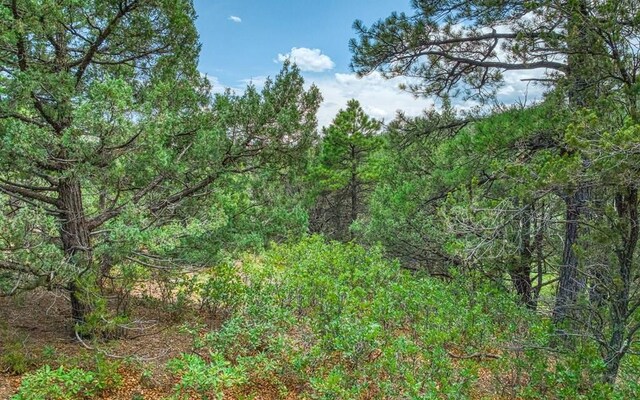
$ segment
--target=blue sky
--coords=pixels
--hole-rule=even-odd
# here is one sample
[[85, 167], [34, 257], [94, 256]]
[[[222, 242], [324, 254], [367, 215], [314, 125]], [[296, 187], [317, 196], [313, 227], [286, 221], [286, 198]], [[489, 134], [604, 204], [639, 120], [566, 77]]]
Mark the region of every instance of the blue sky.
[[[328, 125], [339, 109], [345, 107], [348, 100], [354, 98], [359, 100], [367, 113], [376, 118], [389, 122], [400, 109], [413, 116], [435, 103], [432, 99], [418, 99], [396, 88], [404, 79], [385, 80], [376, 73], [359, 80], [349, 69], [350, 55], [348, 47], [349, 39], [355, 36], [352, 26], [354, 20], [361, 19], [368, 25], [387, 16], [393, 11], [411, 12], [410, 0], [243, 0], [194, 0], [198, 18], [196, 22], [202, 45], [199, 69], [211, 78], [215, 90], [222, 91], [226, 86], [241, 91], [250, 81], [259, 86], [267, 76], [277, 75], [284, 58], [292, 58], [302, 70], [306, 82], [316, 84], [321, 90], [324, 100], [318, 115], [319, 125]], [[518, 96], [522, 90], [518, 77], [512, 77], [505, 90], [509, 96]], [[463, 108], [474, 104], [459, 104]]]
[[[321, 1], [261, 0], [196, 0], [195, 4], [198, 15], [197, 25], [203, 46], [201, 57], [201, 69], [206, 73], [217, 76], [223, 80], [238, 81], [252, 75], [272, 74], [278, 71], [278, 65], [273, 62], [277, 55], [289, 52], [293, 47], [319, 49], [335, 61], [335, 72], [348, 72], [350, 57], [347, 41], [353, 36], [352, 24], [356, 18], [370, 23], [388, 15], [393, 11], [409, 11], [409, 0], [325, 0]], [[241, 21], [234, 22], [230, 16], [237, 16]]]

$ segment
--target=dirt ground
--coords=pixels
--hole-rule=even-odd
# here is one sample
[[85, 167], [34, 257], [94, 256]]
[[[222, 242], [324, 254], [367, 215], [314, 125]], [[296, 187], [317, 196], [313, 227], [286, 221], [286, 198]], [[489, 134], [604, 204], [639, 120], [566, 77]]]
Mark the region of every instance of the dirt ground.
[[[23, 297], [0, 298], [0, 356], [18, 352], [27, 360], [28, 370], [33, 370], [47, 363], [55, 365], [61, 360], [77, 360], [90, 359], [98, 352], [103, 352], [108, 359], [133, 359], [134, 363], [124, 363], [119, 372], [123, 378], [123, 385], [118, 390], [105, 393], [101, 399], [130, 399], [136, 394], [145, 399], [157, 399], [167, 397], [174, 382], [164, 369], [164, 364], [169, 360], [190, 349], [191, 340], [187, 335], [179, 332], [174, 322], [170, 321], [157, 308], [140, 306], [134, 307], [135, 320], [141, 321], [138, 327], [145, 327], [141, 330], [134, 329], [127, 333], [129, 338], [97, 343], [82, 343], [72, 334], [69, 303], [63, 294], [40, 290]], [[0, 371], [0, 400], [8, 399], [16, 392], [22, 378], [5, 369]], [[141, 368], [134, 366], [137, 360], [147, 372], [143, 376]]]

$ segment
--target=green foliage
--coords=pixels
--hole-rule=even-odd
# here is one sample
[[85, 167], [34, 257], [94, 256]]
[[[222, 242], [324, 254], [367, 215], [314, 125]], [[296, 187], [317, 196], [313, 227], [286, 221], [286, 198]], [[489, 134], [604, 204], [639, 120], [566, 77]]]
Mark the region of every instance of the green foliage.
[[[587, 1], [573, 1], [566, 4], [552, 0], [515, 0], [508, 3], [481, 0], [443, 1], [413, 0], [411, 14], [393, 13], [367, 27], [361, 20], [354, 23], [357, 38], [351, 39], [352, 66], [357, 73], [364, 75], [378, 70], [386, 77], [407, 76], [415, 79], [405, 85], [417, 95], [458, 96], [484, 101], [494, 99], [505, 82], [505, 71], [539, 69], [545, 71], [548, 81], [564, 89], [566, 95], [574, 102], [590, 102], [607, 90], [623, 88], [626, 93], [635, 92], [635, 81], [629, 77], [636, 75], [633, 65], [635, 48], [625, 43], [627, 37], [637, 37], [639, 33], [636, 21], [636, 10], [632, 2], [605, 1], [601, 3], [591, 3]], [[561, 56], [557, 58], [549, 57], [550, 52]], [[500, 25], [503, 31], [491, 30]], [[557, 32], [560, 25], [564, 34]]]
[[431, 110], [416, 118], [408, 118], [402, 115], [390, 124], [384, 136], [385, 140], [383, 149], [379, 152], [379, 179], [371, 194], [369, 213], [369, 218], [357, 227], [367, 244], [381, 244], [389, 256], [399, 259], [405, 266], [443, 273], [452, 267], [452, 256], [442, 249], [448, 238], [439, 220], [438, 209], [449, 192], [454, 189], [442, 180], [441, 175], [454, 173], [458, 170], [442, 163], [442, 147], [451, 140], [465, 123], [454, 111], [446, 101], [442, 111]]
[[102, 353], [97, 353], [94, 357], [91, 373], [93, 374], [95, 387], [98, 391], [111, 390], [116, 389], [123, 385], [123, 379], [119, 371], [121, 365], [119, 361], [109, 359]]
[[30, 355], [26, 346], [20, 340], [14, 340], [12, 341], [5, 341], [1, 347], [2, 353], [0, 356], [0, 368], [3, 372], [7, 372], [13, 374], [22, 374], [26, 372], [34, 365], [35, 361], [34, 357]]
[[[37, 355], [35, 354], [28, 336], [12, 331], [4, 322], [0, 322], [0, 372], [20, 375], [33, 368], [37, 363]], [[45, 351], [42, 358], [48, 358]]]
[[57, 369], [51, 369], [50, 366], [46, 365], [32, 373], [28, 374], [24, 376], [18, 393], [11, 400], [64, 400], [87, 399], [91, 398], [96, 394], [98, 389], [94, 374], [77, 368], [67, 369], [61, 366]]
[[[70, 291], [75, 319], [84, 334], [101, 330], [105, 336], [117, 336], [118, 327], [126, 321], [130, 294], [140, 279], [148, 279], [159, 269], [170, 283], [185, 265], [190, 267], [216, 264], [233, 252], [264, 247], [268, 241], [299, 236], [306, 230], [306, 215], [299, 201], [297, 173], [305, 168], [304, 156], [316, 134], [316, 113], [321, 97], [315, 85], [306, 89], [299, 69], [289, 63], [260, 90], [251, 85], [240, 95], [229, 91], [212, 96], [209, 81], [196, 70], [199, 47], [192, 1], [143, 0], [125, 4], [117, 1], [94, 2], [70, 0], [40, 3], [21, 0], [14, 5], [0, 4], [0, 17], [7, 33], [0, 35], [0, 57], [4, 70], [0, 83], [0, 233], [3, 249], [0, 259], [0, 290], [3, 296], [44, 286]], [[118, 298], [115, 311], [103, 297], [107, 278]]]
[[[235, 302], [240, 304], [219, 329], [204, 333], [199, 329], [193, 329], [194, 344], [200, 354], [204, 350], [219, 356], [246, 372], [246, 388], [266, 380], [283, 392], [306, 382], [310, 385], [304, 394], [312, 398], [355, 398], [374, 393], [386, 398], [426, 398], [437, 396], [468, 396], [477, 374], [476, 362], [454, 363], [447, 349], [454, 348], [466, 353], [491, 352], [509, 339], [528, 322], [502, 293], [481, 287], [470, 293], [466, 286], [451, 286], [426, 276], [414, 276], [382, 257], [379, 249], [368, 250], [353, 244], [327, 243], [317, 236], [294, 245], [277, 246], [260, 258], [246, 257], [238, 268], [247, 286], [245, 290], [237, 293]], [[202, 368], [208, 368], [205, 361], [193, 361]]]
[[[629, 45], [640, 37], [635, 3], [623, 1], [475, 1], [439, 1], [413, 0], [413, 15], [394, 13], [366, 28], [360, 20], [353, 24], [359, 38], [350, 41], [353, 68], [362, 75], [379, 70], [385, 77], [408, 76], [416, 79], [406, 86], [416, 94], [473, 98], [486, 105], [505, 81], [504, 71], [544, 69], [548, 88], [544, 101], [532, 107], [512, 110], [497, 110], [474, 121], [451, 137], [437, 142], [425, 165], [418, 164], [406, 185], [401, 179], [385, 181], [375, 192], [372, 223], [365, 227], [369, 241], [381, 240], [392, 253], [419, 264], [429, 264], [431, 258], [465, 269], [481, 270], [491, 281], [513, 286], [528, 307], [535, 308], [544, 284], [542, 277], [560, 276], [553, 315], [563, 336], [568, 329], [574, 337], [588, 337], [599, 347], [606, 369], [600, 372], [604, 381], [614, 384], [621, 360], [637, 331], [639, 297], [631, 292], [637, 281], [638, 220], [637, 151], [638, 121], [638, 46]], [[412, 150], [424, 143], [419, 136], [408, 143]], [[559, 324], [571, 309], [573, 325]], [[384, 225], [394, 228], [385, 238]], [[416, 131], [423, 136], [431, 136], [433, 131]], [[554, 230], [559, 225], [565, 229], [559, 236]], [[386, 200], [391, 204], [391, 210], [385, 210]]]
[[[176, 395], [188, 393], [213, 396], [227, 389], [250, 396], [259, 394], [256, 389], [268, 385], [285, 398], [292, 390], [305, 397], [319, 399], [373, 397], [390, 398], [468, 398], [477, 395], [532, 399], [545, 398], [626, 398], [637, 390], [631, 382], [619, 385], [616, 390], [598, 380], [604, 366], [598, 348], [587, 338], [579, 343], [571, 354], [543, 351], [555, 340], [553, 326], [546, 320], [519, 308], [507, 292], [494, 285], [479, 284], [477, 277], [457, 275], [451, 283], [404, 270], [396, 263], [385, 260], [379, 248], [366, 249], [354, 244], [328, 243], [320, 237], [311, 237], [296, 244], [275, 246], [262, 256], [245, 256], [241, 261], [226, 267], [204, 293], [225, 304], [235, 304], [216, 327], [194, 326], [187, 329], [193, 337], [194, 353], [208, 356], [183, 356], [171, 366], [182, 376]], [[629, 365], [624, 370], [630, 374], [634, 367]]]
[[221, 355], [213, 352], [209, 357], [209, 362], [197, 355], [189, 354], [184, 354], [179, 358], [171, 360], [168, 364], [168, 368], [181, 379], [174, 389], [176, 399], [192, 399], [194, 394], [198, 396], [202, 399], [224, 399], [223, 390], [238, 384], [242, 384], [245, 380], [245, 372], [241, 367], [233, 366]]
[[308, 179], [311, 183], [312, 192], [315, 202], [312, 207], [310, 228], [312, 232], [321, 232], [330, 238], [343, 241], [354, 238], [353, 232], [349, 232], [350, 226], [359, 218], [366, 218], [366, 211], [369, 199], [368, 194], [377, 180], [379, 172], [377, 153], [382, 146], [383, 141], [380, 135], [381, 123], [365, 114], [358, 101], [352, 99], [347, 104], [347, 108], [339, 111], [331, 125], [323, 130], [323, 134], [314, 161], [311, 165]]
[[211, 318], [215, 320], [221, 320], [234, 311], [241, 304], [241, 300], [246, 290], [246, 288], [233, 264], [228, 263], [224, 263], [193, 275], [183, 280], [178, 286], [178, 297], [185, 299], [191, 299], [198, 310]]
[[331, 125], [324, 130], [318, 157], [318, 167], [320, 171], [316, 172], [320, 178], [322, 186], [330, 189], [337, 190], [345, 188], [353, 178], [350, 174], [354, 172], [360, 176], [363, 181], [369, 181], [374, 173], [371, 169], [371, 165], [366, 161], [381, 144], [379, 133], [381, 126], [380, 122], [367, 116], [358, 101], [352, 99], [347, 104], [347, 108], [338, 112]]
[[[70, 357], [63, 355], [57, 355], [55, 348], [46, 345], [42, 350], [42, 356], [38, 361], [34, 358], [30, 359], [29, 367], [45, 364], [41, 368], [23, 375], [21, 385], [17, 394], [13, 399], [48, 399], [57, 400], [87, 398], [91, 398], [106, 390], [113, 390], [118, 388], [123, 384], [123, 379], [120, 373], [121, 362], [111, 359], [99, 352], [85, 356], [75, 357]], [[76, 365], [76, 367], [68, 368], [69, 364]], [[15, 372], [22, 374], [27, 371]]]
[[[307, 398], [468, 398], [481, 378], [494, 384], [493, 394], [516, 398], [638, 398], [640, 296], [634, 290], [638, 283], [640, 112], [638, 108], [638, 17], [634, 1], [412, 1], [415, 15], [394, 14], [368, 28], [356, 21], [358, 39], [351, 42], [354, 69], [362, 75], [379, 69], [385, 77], [410, 75], [409, 91], [442, 97], [442, 108], [412, 119], [401, 114], [385, 130], [352, 99], [320, 137], [316, 131], [316, 113], [322, 97], [315, 86], [306, 88], [299, 69], [288, 63], [260, 89], [251, 84], [244, 92], [211, 94], [210, 83], [197, 71], [198, 41], [192, 0], [87, 1], [81, 0], [36, 1], [18, 0], [0, 6], [0, 163], [0, 295], [12, 295], [39, 287], [70, 292], [78, 333], [114, 339], [129, 320], [129, 302], [142, 281], [159, 290], [163, 304], [176, 319], [201, 311], [209, 324], [191, 328], [196, 352], [170, 361], [169, 368], [180, 377], [174, 397], [220, 398], [226, 389], [249, 391], [266, 382], [282, 396], [295, 389]], [[119, 365], [98, 354], [92, 371], [46, 367], [26, 376], [16, 399], [90, 397], [120, 384]], [[455, 112], [448, 97], [460, 94], [483, 101], [492, 98], [504, 81], [504, 70], [544, 70], [550, 87], [544, 99], [531, 107], [497, 107], [485, 115]], [[35, 358], [23, 337], [2, 338], [1, 370], [21, 374], [33, 367]], [[580, 292], [570, 301], [572, 322], [553, 326], [546, 320], [547, 306], [568, 282]], [[328, 243], [317, 237], [302, 239], [308, 229], [350, 244]], [[538, 307], [543, 316], [532, 315], [514, 302], [513, 291], [530, 310]], [[263, 255], [230, 262], [246, 250]], [[44, 356], [54, 362], [55, 352], [48, 347]], [[447, 283], [427, 276], [425, 272], [446, 277]]]

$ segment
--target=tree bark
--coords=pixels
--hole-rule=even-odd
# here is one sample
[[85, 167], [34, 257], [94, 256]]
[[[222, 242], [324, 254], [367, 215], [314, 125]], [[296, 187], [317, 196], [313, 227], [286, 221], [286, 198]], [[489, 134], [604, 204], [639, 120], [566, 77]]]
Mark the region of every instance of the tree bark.
[[[351, 174], [350, 185], [351, 205], [349, 226], [358, 219], [358, 174], [357, 172], [358, 162], [355, 145], [351, 145]], [[353, 239], [353, 234], [349, 232], [349, 236]]]
[[541, 291], [544, 283], [544, 266], [545, 262], [544, 249], [545, 219], [545, 206], [543, 203], [542, 207], [538, 207], [539, 211], [535, 216], [534, 223], [534, 231], [535, 231], [533, 247], [532, 251], [535, 255], [536, 270], [536, 285], [533, 291], [533, 302], [532, 309], [537, 309]]
[[580, 219], [589, 196], [589, 191], [585, 185], [580, 184], [575, 192], [565, 197], [566, 211], [565, 233], [562, 262], [560, 273], [559, 282], [553, 314], [553, 321], [558, 324], [565, 320], [568, 314], [575, 304], [583, 283], [580, 278], [579, 265], [575, 247], [578, 243]]
[[621, 242], [619, 247], [616, 251], [619, 264], [619, 275], [612, 285], [613, 290], [610, 308], [611, 329], [612, 333], [604, 354], [604, 359], [606, 367], [604, 375], [604, 382], [614, 384], [617, 377], [621, 361], [628, 349], [630, 339], [627, 335], [627, 323], [630, 317], [630, 290], [633, 278], [632, 270], [635, 253], [639, 237], [638, 198], [638, 189], [634, 187], [627, 187], [625, 191], [617, 194], [615, 200], [615, 204], [620, 222], [620, 231]]
[[533, 295], [531, 277], [531, 265], [533, 256], [531, 238], [531, 229], [532, 215], [534, 211], [534, 207], [530, 204], [524, 205], [520, 216], [519, 227], [519, 258], [517, 264], [511, 273], [513, 284], [522, 304], [531, 309], [535, 307], [533, 299]]
[[[566, 207], [565, 237], [563, 249], [563, 254], [556, 300], [553, 312], [553, 321], [557, 324], [562, 323], [575, 304], [582, 285], [577, 256], [575, 249], [580, 235], [580, 221], [590, 197], [590, 191], [585, 182], [579, 181], [574, 192], [564, 196]], [[585, 25], [588, 20], [588, 8], [585, 0], [579, 0], [574, 3], [567, 4], [570, 13], [567, 21], [568, 48], [572, 51], [568, 52], [567, 64], [568, 98], [570, 105], [578, 110], [589, 106], [595, 98], [595, 93], [590, 82], [593, 78], [593, 71], [589, 71], [590, 60], [593, 49], [590, 48], [591, 40], [589, 36], [589, 27]], [[586, 169], [589, 164], [588, 160], [583, 160], [583, 165]], [[579, 176], [575, 178], [580, 180]]]
[[89, 229], [83, 205], [81, 187], [79, 180], [73, 176], [62, 180], [58, 189], [59, 201], [62, 218], [60, 222], [60, 235], [66, 260], [77, 269], [77, 277], [69, 284], [68, 288], [70, 295], [72, 317], [75, 325], [82, 325], [86, 320], [86, 316], [91, 310], [90, 302], [80, 282], [81, 276], [92, 268], [93, 259]]

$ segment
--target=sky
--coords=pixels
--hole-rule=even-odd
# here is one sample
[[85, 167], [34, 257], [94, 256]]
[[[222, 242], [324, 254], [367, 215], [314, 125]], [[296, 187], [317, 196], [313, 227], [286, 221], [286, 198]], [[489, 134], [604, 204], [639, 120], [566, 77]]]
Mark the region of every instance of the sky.
[[[328, 126], [339, 109], [345, 109], [348, 100], [355, 97], [369, 115], [389, 123], [400, 109], [408, 115], [418, 115], [426, 108], [434, 107], [434, 99], [416, 97], [397, 88], [403, 78], [387, 80], [376, 73], [358, 79], [349, 67], [351, 55], [348, 44], [355, 35], [352, 25], [357, 18], [368, 26], [394, 11], [411, 13], [410, 0], [194, 0], [197, 16], [196, 24], [202, 45], [199, 67], [200, 71], [208, 76], [214, 85], [214, 91], [222, 91], [228, 87], [240, 93], [250, 81], [258, 87], [269, 76], [276, 76], [286, 58], [296, 62], [308, 84], [314, 83], [320, 89], [324, 100], [318, 113], [319, 126]], [[501, 90], [503, 97], [508, 103], [537, 93], [527, 93], [527, 85], [521, 81], [522, 75], [507, 74], [505, 87]], [[454, 102], [459, 108], [470, 108], [474, 103]]]

